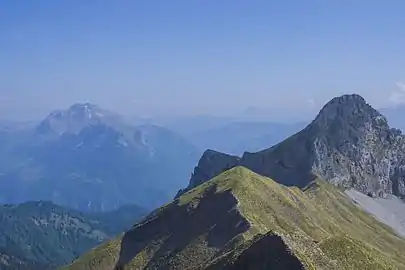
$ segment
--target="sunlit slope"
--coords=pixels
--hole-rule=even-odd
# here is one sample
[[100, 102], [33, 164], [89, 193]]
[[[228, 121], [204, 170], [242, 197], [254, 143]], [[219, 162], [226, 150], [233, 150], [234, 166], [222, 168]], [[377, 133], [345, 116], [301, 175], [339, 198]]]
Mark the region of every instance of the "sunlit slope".
[[338, 188], [319, 180], [315, 180], [303, 190], [283, 186], [268, 178], [260, 176], [242, 167], [236, 167], [195, 188], [171, 203], [159, 209], [124, 235], [89, 252], [74, 262], [68, 269], [211, 269], [293, 269], [405, 269], [405, 240], [398, 236], [389, 228], [358, 208]]

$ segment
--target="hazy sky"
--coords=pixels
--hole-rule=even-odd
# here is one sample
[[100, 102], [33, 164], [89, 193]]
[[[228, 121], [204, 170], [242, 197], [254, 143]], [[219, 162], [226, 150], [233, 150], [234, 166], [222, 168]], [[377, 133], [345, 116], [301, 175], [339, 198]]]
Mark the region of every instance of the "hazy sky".
[[237, 1], [220, 0], [144, 1], [18, 0], [5, 0], [0, 2], [0, 117], [34, 117], [56, 108], [65, 107], [76, 102], [89, 101], [111, 109], [139, 115], [162, 114], [197, 114], [226, 115], [238, 113], [252, 107], [273, 113], [303, 115], [318, 108], [331, 97], [344, 93], [359, 93], [375, 106], [382, 107], [405, 102], [405, 29], [405, 1], [355, 0]]

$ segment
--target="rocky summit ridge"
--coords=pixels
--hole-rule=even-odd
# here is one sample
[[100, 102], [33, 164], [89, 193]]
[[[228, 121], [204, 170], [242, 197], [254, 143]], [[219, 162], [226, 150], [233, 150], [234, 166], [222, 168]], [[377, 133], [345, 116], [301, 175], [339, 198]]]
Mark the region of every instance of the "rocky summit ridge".
[[405, 194], [405, 137], [399, 129], [390, 128], [385, 117], [371, 106], [360, 95], [352, 94], [334, 98], [324, 106], [314, 120], [302, 130], [273, 147], [254, 153], [245, 152], [242, 157], [233, 156], [208, 150], [204, 153], [194, 171], [188, 187], [179, 193], [179, 195], [206, 181], [233, 166], [243, 166], [261, 175], [269, 177], [285, 185], [292, 186], [304, 187], [315, 178], [319, 177], [335, 185], [347, 188], [352, 187], [365, 194], [381, 197], [391, 194], [404, 198]]

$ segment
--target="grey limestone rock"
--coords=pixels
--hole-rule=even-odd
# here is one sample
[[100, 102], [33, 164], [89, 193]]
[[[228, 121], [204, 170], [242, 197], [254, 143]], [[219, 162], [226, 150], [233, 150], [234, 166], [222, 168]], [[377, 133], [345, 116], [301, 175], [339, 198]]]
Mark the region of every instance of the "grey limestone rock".
[[176, 197], [180, 196], [180, 195], [214, 177], [225, 171], [234, 167], [239, 163], [240, 159], [239, 157], [226, 154], [212, 150], [206, 150], [203, 154], [193, 172], [191, 178], [189, 185], [187, 188], [179, 191]]
[[313, 180], [317, 176], [333, 184], [346, 188], [353, 188], [365, 194], [375, 194], [379, 197], [383, 197], [389, 194], [405, 197], [405, 137], [399, 130], [390, 128], [385, 117], [369, 105], [361, 96], [353, 94], [340, 96], [333, 99], [325, 105], [314, 120], [307, 127], [280, 143], [268, 149], [254, 153], [245, 153], [239, 158], [221, 153], [210, 151], [208, 163], [204, 154], [195, 170], [190, 182], [189, 189], [208, 180], [233, 166], [242, 165], [260, 174], [271, 178], [285, 185], [303, 187]]

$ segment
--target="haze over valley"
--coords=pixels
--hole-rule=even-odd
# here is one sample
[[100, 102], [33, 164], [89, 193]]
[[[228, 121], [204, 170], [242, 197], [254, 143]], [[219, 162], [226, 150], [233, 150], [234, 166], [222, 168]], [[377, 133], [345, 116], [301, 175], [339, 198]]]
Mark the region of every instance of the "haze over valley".
[[209, 270], [351, 270], [405, 270], [405, 68], [403, 24], [405, 3], [392, 3], [356, 1], [253, 2], [197, 1], [22, 1], [0, 2], [0, 270], [122, 270], [126, 269]]

